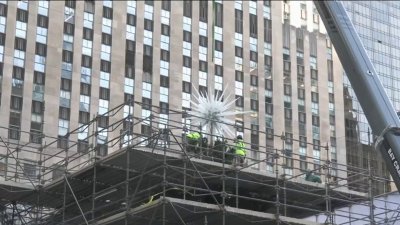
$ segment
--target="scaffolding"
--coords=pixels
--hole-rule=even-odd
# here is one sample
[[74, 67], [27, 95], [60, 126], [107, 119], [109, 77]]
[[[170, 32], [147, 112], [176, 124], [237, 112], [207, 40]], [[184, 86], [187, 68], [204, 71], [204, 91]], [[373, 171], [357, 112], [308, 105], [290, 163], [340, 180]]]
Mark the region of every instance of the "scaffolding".
[[[328, 146], [316, 146], [326, 153], [326, 158], [322, 160], [299, 154], [284, 148], [289, 143], [301, 141], [288, 138], [283, 134], [273, 136], [282, 143], [277, 148], [246, 143], [248, 153], [244, 165], [235, 164], [235, 157], [228, 151], [234, 143], [231, 139], [203, 133], [213, 144], [218, 139], [227, 142], [222, 149], [215, 146], [201, 145], [192, 152], [185, 141], [186, 133], [196, 129], [187, 125], [191, 116], [189, 111], [181, 111], [169, 110], [169, 119], [160, 116], [161, 109], [156, 106], [144, 105], [138, 102], [128, 101], [114, 108], [102, 115], [95, 115], [91, 121], [61, 137], [42, 136], [43, 144], [24, 143], [0, 137], [1, 161], [0, 180], [0, 223], [6, 225], [13, 224], [102, 224], [149, 224], [172, 225], [181, 224], [194, 225], [219, 224], [223, 225], [248, 224], [321, 224], [307, 219], [316, 215], [324, 215], [324, 224], [354, 224], [355, 220], [363, 224], [374, 224], [377, 210], [381, 219], [384, 214], [387, 218], [398, 215], [392, 206], [388, 208], [374, 203], [372, 186], [366, 187], [366, 192], [358, 192], [348, 189], [350, 178], [346, 175], [349, 169], [356, 170], [329, 160], [330, 151]], [[369, 169], [357, 169], [362, 177], [370, 181], [381, 182], [390, 185], [390, 179], [375, 176]], [[362, 214], [342, 214], [338, 209], [355, 204], [361, 205], [370, 209]], [[70, 141], [69, 137], [77, 134], [91, 126], [91, 133], [82, 141]], [[145, 108], [151, 111], [150, 116], [134, 116], [133, 108]], [[315, 173], [316, 182], [307, 181], [304, 176]], [[311, 170], [300, 167], [300, 163], [314, 165]], [[336, 218], [345, 217], [348, 222], [336, 223]], [[129, 113], [123, 116], [124, 107], [129, 107]], [[108, 139], [98, 139], [105, 131]], [[19, 131], [23, 137], [32, 133]], [[311, 147], [313, 143], [301, 143]], [[0, 127], [8, 132], [9, 128]], [[243, 128], [247, 133], [251, 129]]]

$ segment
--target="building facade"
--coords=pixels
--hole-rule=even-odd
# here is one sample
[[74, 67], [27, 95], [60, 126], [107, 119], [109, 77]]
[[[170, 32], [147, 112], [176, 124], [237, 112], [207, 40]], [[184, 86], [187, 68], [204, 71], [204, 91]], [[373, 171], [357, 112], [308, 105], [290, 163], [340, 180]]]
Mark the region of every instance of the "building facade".
[[[249, 112], [235, 117], [237, 134], [242, 134], [251, 147], [248, 154], [249, 159], [262, 160], [276, 149], [284, 149], [285, 167], [277, 169], [289, 176], [299, 175], [308, 170], [320, 171], [322, 162], [328, 160], [342, 165], [346, 164], [345, 111], [342, 68], [312, 2], [299, 1], [73, 1], [0, 1], [1, 98], [0, 113], [1, 137], [17, 143], [33, 143], [39, 146], [56, 141], [47, 146], [55, 150], [65, 148], [70, 141], [78, 144], [71, 149], [80, 152], [89, 146], [88, 133], [98, 132], [95, 142], [100, 146], [98, 155], [104, 156], [119, 148], [105, 143], [121, 134], [104, 129], [107, 125], [132, 113], [146, 119], [151, 115], [152, 105], [160, 108], [159, 119], [167, 125], [169, 119], [182, 120], [190, 127], [190, 118], [183, 120], [182, 115], [170, 114], [169, 109], [190, 110], [194, 100], [194, 87], [201, 92], [221, 93], [226, 87], [237, 98], [234, 110]], [[125, 105], [123, 110], [110, 117], [104, 113], [132, 98], [143, 105]], [[262, 164], [257, 164], [256, 169], [268, 172], [275, 172], [274, 160], [267, 160]], [[29, 159], [26, 168], [35, 176], [35, 169], [38, 159]], [[99, 115], [99, 128], [85, 126], [95, 115]], [[344, 167], [340, 171], [332, 170], [334, 176], [347, 177]], [[146, 134], [146, 125], [143, 121], [143, 125], [136, 132]], [[77, 127], [81, 127], [78, 132], [69, 133]]]
[[[400, 21], [398, 15], [400, 4], [395, 1], [390, 1], [380, 2], [376, 1], [366, 2], [356, 2], [342, 1], [348, 12], [369, 56], [373, 63], [387, 94], [396, 110], [400, 110], [400, 99], [398, 70], [400, 66], [399, 38], [400, 32]], [[346, 135], [347, 161], [348, 165], [366, 169], [368, 168], [368, 157], [372, 158], [371, 164], [372, 172], [376, 175], [382, 177], [389, 177], [386, 166], [378, 152], [374, 150], [373, 144], [375, 136], [370, 129], [363, 111], [362, 110], [347, 78], [344, 78], [344, 100]], [[390, 190], [390, 184], [383, 182], [375, 182], [373, 188], [377, 193]], [[355, 182], [354, 188], [360, 190], [364, 189], [368, 181], [359, 176], [353, 177], [360, 182]]]

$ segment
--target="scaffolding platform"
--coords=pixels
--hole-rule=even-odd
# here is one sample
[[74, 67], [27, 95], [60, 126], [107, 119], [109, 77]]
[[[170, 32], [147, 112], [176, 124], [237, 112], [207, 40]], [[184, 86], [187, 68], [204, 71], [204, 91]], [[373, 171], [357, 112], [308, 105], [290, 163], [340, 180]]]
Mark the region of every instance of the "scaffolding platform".
[[[56, 209], [64, 208], [65, 214], [58, 213], [53, 219], [67, 220], [71, 224], [79, 224], [82, 219], [74, 197], [66, 186], [68, 181], [83, 212], [91, 212], [93, 218], [102, 218], [111, 213], [116, 215], [120, 213], [125, 214], [127, 201], [132, 201], [134, 206], [145, 204], [152, 195], [163, 192], [163, 187], [166, 197], [170, 195], [185, 200], [184, 202], [174, 201], [174, 203], [202, 208], [203, 202], [207, 202], [214, 209], [223, 203], [221, 199], [223, 184], [227, 194], [224, 210], [229, 208], [232, 212], [245, 213], [246, 209], [257, 214], [260, 219], [276, 214], [276, 195], [281, 195], [285, 200], [283, 205], [278, 207], [286, 218], [300, 219], [325, 210], [327, 202], [325, 197], [326, 191], [325, 184], [312, 183], [299, 178], [285, 180], [283, 176], [277, 178], [275, 174], [264, 172], [250, 168], [239, 167], [196, 157], [188, 158], [183, 151], [178, 150], [141, 147], [127, 147], [105, 157], [88, 166], [68, 175], [67, 180], [62, 177], [43, 187], [40, 192], [33, 192], [21, 197], [28, 204], [35, 204], [40, 196], [39, 205]], [[330, 205], [334, 208], [347, 205], [351, 202], [365, 200], [365, 194], [339, 188], [330, 190]], [[133, 199], [131, 195], [135, 193], [136, 188], [136, 195]], [[163, 181], [164, 171], [166, 182]], [[204, 180], [208, 187], [203, 184]], [[214, 195], [214, 200], [210, 193]]]
[[[0, 152], [8, 163], [4, 173], [0, 175], [0, 189], [0, 224], [6, 224], [17, 219], [22, 224], [48, 225], [129, 224], [155, 224], [159, 225], [180, 224], [224, 224], [314, 224], [306, 219], [316, 215], [325, 215], [325, 224], [335, 224], [334, 217], [335, 209], [361, 202], [370, 208], [374, 208], [371, 185], [368, 193], [351, 190], [347, 173], [348, 166], [339, 164], [328, 159], [323, 161], [289, 152], [285, 147], [287, 141], [283, 135], [274, 135], [283, 142], [276, 148], [245, 143], [252, 148], [247, 149], [250, 153], [243, 165], [236, 165], [233, 154], [218, 150], [212, 142], [218, 139], [207, 133], [210, 146], [201, 147], [194, 152], [189, 148], [184, 138], [188, 130], [180, 120], [168, 119], [168, 126], [162, 125], [162, 119], [155, 113], [146, 118], [130, 115], [120, 120], [114, 121], [104, 128], [98, 128], [97, 122], [106, 116], [110, 117], [127, 105], [124, 103], [104, 115], [98, 116], [83, 127], [94, 127], [93, 133], [86, 137], [85, 148], [78, 142], [65, 143], [63, 138], [49, 138], [46, 145], [37, 145], [8, 142], [0, 137]], [[25, 167], [25, 159], [37, 161], [38, 173], [33, 173]], [[360, 169], [360, 175], [383, 182], [389, 181], [372, 176], [370, 170]], [[106, 129], [111, 138], [99, 144], [97, 136]], [[311, 172], [319, 176], [319, 182], [306, 181], [305, 176]], [[314, 169], [309, 171], [298, 167], [301, 162], [311, 163]], [[76, 134], [82, 127], [71, 131], [68, 135]], [[104, 148], [110, 148], [108, 154], [103, 154]], [[319, 147], [329, 153], [329, 149], [323, 146]], [[225, 149], [231, 149], [232, 145], [227, 144]], [[234, 140], [224, 139], [230, 142]]]

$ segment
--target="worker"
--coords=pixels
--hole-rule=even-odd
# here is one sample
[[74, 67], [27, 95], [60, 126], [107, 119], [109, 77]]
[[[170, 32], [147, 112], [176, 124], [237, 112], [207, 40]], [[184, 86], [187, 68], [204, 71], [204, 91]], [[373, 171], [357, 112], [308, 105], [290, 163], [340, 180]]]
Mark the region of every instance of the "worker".
[[245, 162], [246, 152], [245, 145], [243, 141], [243, 139], [241, 135], [238, 135], [234, 142], [235, 142], [235, 149], [236, 163], [239, 163], [240, 166], [243, 166], [244, 160]]
[[305, 180], [308, 181], [316, 183], [322, 183], [321, 178], [319, 176], [312, 174], [314, 173], [310, 170], [309, 169], [306, 173]]
[[197, 152], [197, 148], [200, 143], [201, 138], [201, 134], [200, 133], [195, 131], [196, 132], [191, 132], [186, 135], [187, 141], [187, 148], [186, 148], [188, 152]]

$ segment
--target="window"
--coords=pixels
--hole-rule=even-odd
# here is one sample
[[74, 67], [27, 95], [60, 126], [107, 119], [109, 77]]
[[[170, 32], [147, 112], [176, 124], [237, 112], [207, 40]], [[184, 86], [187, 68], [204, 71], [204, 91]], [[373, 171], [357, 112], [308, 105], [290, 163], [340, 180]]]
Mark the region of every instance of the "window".
[[182, 84], [182, 91], [186, 93], [191, 93], [191, 83], [183, 81]]
[[59, 110], [59, 119], [69, 120], [70, 116], [70, 109], [65, 107], [60, 107]]
[[36, 53], [37, 55], [46, 57], [47, 49], [47, 45], [45, 45], [40, 43], [36, 43]]
[[21, 38], [16, 37], [15, 40], [15, 49], [23, 51], [26, 51], [26, 40]]
[[164, 35], [169, 36], [170, 34], [170, 27], [168, 25], [162, 24], [161, 25], [161, 31], [162, 35]]
[[17, 9], [17, 21], [18, 21], [26, 23], [28, 22], [28, 11], [23, 10], [21, 9]]
[[103, 17], [108, 19], [112, 19], [113, 17], [113, 9], [105, 6], [103, 6]]
[[[127, 24], [129, 25], [136, 26], [136, 16], [131, 14], [127, 14]], [[146, 23], [146, 18], [145, 20], [145, 25]], [[145, 26], [146, 28], [146, 25]]]
[[199, 4], [200, 4], [199, 7], [199, 17], [200, 21], [207, 23], [208, 19], [208, 1], [200, 1]]
[[84, 3], [84, 11], [89, 13], [94, 14], [95, 10], [95, 1], [91, 0], [85, 0]]
[[192, 61], [190, 57], [184, 56], [183, 57], [183, 66], [190, 68], [192, 67]]
[[318, 103], [319, 99], [319, 97], [318, 93], [314, 92], [311, 92], [311, 98], [312, 102]]
[[257, 38], [257, 16], [252, 14], [250, 14], [250, 36], [254, 38]]
[[190, 18], [192, 17], [192, 1], [190, 0], [184, 0], [183, 5], [184, 3], [183, 7], [183, 11], [184, 9], [183, 14], [184, 16]]
[[183, 34], [183, 39], [186, 43], [187, 42], [191, 43], [192, 41], [192, 36], [191, 32], [185, 31], [184, 29]]
[[251, 77], [250, 81], [251, 79], [251, 85], [254, 86], [258, 86], [258, 77], [254, 75], [249, 76]]
[[64, 33], [72, 36], [74, 35], [74, 24], [66, 23], [64, 23]]
[[102, 33], [102, 44], [111, 46], [112, 40], [112, 36], [110, 34]]
[[214, 11], [215, 25], [215, 26], [220, 27], [222, 28], [223, 26], [223, 5], [218, 3], [215, 3]]
[[48, 28], [48, 17], [40, 15], [38, 15], [37, 20], [37, 26], [39, 26], [44, 28]]
[[23, 99], [20, 97], [15, 96], [11, 96], [11, 102], [10, 107], [11, 109], [21, 111], [22, 109]]
[[242, 34], [243, 32], [243, 11], [241, 10], [235, 9], [235, 32], [238, 33]]
[[61, 81], [61, 90], [67, 91], [71, 91], [71, 80], [62, 78]]
[[110, 100], [110, 90], [107, 88], [100, 87], [99, 94], [99, 98], [102, 99], [106, 100]]
[[168, 11], [170, 11], [171, 7], [171, 1], [169, 0], [162, 0], [162, 9]]
[[144, 29], [148, 30], [149, 31], [153, 31], [153, 22], [152, 20], [144, 19]]

